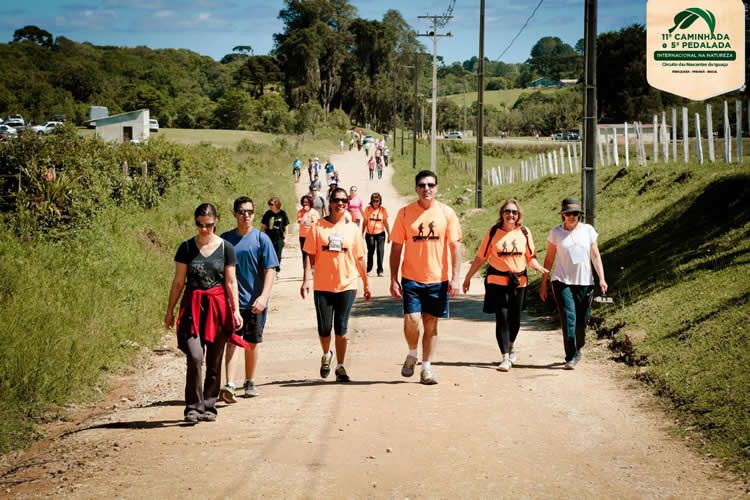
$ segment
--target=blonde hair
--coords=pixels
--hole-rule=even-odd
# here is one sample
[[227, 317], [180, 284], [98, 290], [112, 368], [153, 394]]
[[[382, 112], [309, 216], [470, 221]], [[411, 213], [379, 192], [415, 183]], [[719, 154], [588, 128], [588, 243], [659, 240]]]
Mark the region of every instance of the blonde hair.
[[499, 216], [497, 224], [502, 227], [503, 221], [503, 212], [506, 207], [510, 204], [515, 204], [518, 210], [518, 216], [516, 220], [516, 228], [521, 227], [523, 222], [523, 211], [520, 204], [517, 199], [511, 198], [504, 200], [499, 209]]

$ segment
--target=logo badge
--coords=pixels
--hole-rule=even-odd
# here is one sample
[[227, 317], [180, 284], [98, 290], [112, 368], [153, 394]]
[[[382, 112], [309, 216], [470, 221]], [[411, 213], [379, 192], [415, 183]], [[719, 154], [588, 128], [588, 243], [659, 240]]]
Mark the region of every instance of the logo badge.
[[741, 88], [745, 83], [745, 57], [744, 7], [741, 0], [723, 0], [719, 2], [688, 0], [648, 0], [647, 11], [647, 80], [652, 87], [694, 100], [702, 100]]

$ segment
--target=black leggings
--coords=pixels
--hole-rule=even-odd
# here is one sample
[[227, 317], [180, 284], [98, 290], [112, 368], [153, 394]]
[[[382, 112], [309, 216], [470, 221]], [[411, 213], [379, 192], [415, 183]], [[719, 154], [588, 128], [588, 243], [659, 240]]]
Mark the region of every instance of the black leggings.
[[524, 288], [515, 288], [506, 286], [492, 285], [496, 287], [497, 306], [495, 310], [496, 320], [496, 339], [502, 354], [506, 354], [510, 352], [509, 344], [515, 342], [520, 328], [520, 319], [524, 300], [525, 292]]
[[304, 246], [306, 239], [306, 237], [299, 237], [300, 247], [301, 252], [302, 256], [303, 270], [304, 272], [304, 268], [305, 258], [307, 254], [304, 250]]
[[380, 233], [376, 234], [365, 233], [365, 237], [367, 248], [367, 272], [372, 271], [373, 265], [373, 256], [377, 251], [377, 273], [382, 274], [384, 270], [383, 267], [383, 263], [385, 239], [386, 235], [384, 231]]
[[314, 301], [316, 309], [318, 332], [320, 337], [329, 337], [333, 326], [335, 335], [342, 336], [346, 334], [350, 312], [356, 297], [356, 290], [348, 290], [340, 292], [314, 291]]

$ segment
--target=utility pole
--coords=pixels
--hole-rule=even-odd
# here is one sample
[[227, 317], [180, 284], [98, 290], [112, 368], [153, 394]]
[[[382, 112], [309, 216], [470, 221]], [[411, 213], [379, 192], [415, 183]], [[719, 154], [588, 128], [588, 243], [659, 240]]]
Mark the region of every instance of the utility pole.
[[475, 202], [476, 208], [482, 208], [483, 200], [483, 95], [484, 45], [484, 22], [485, 0], [480, 0], [480, 7], [479, 49], [478, 73], [477, 130], [476, 145], [477, 143], [476, 158], [476, 188]]
[[413, 124], [413, 163], [412, 167], [416, 169], [416, 160], [417, 138], [417, 121], [418, 113], [417, 115], [418, 97], [418, 79], [420, 67], [420, 54], [415, 52], [415, 57], [414, 70], [415, 74], [414, 81], [414, 95]]
[[439, 22], [442, 22], [448, 19], [452, 19], [454, 16], [446, 16], [418, 16], [419, 19], [431, 19], [433, 23], [433, 31], [429, 33], [417, 34], [417, 36], [431, 36], [433, 39], [433, 64], [432, 87], [432, 109], [431, 132], [431, 170], [436, 171], [436, 133], [437, 79], [437, 41], [438, 37], [450, 37], [453, 35], [449, 32], [441, 36], [437, 32]]
[[396, 85], [396, 81], [395, 70], [392, 74], [393, 82], [393, 104], [392, 119], [393, 137], [394, 155], [395, 153], [395, 143], [397, 135], [396, 124], [396, 104], [397, 100]]
[[[404, 99], [400, 100], [401, 106], [401, 155], [405, 154], [404, 153], [404, 140], [405, 118], [405, 110]], [[415, 69], [416, 72], [416, 66], [406, 65], [399, 65], [400, 68], [411, 69]], [[415, 160], [413, 160], [414, 164], [415, 166]], [[415, 84], [415, 90], [416, 88], [416, 82]]]
[[597, 12], [597, 0], [585, 0], [585, 33], [584, 44], [585, 66], [585, 90], [583, 111], [584, 117], [583, 161], [582, 176], [582, 190], [584, 222], [595, 226], [596, 218], [596, 150], [598, 138], [596, 132], [597, 127], [596, 58]]

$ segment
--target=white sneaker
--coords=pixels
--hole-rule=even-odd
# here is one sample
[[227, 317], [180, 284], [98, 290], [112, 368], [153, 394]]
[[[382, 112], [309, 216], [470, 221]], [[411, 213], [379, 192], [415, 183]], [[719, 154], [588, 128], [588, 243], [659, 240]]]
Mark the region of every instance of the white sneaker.
[[512, 367], [512, 363], [509, 358], [504, 358], [501, 362], [497, 370], [503, 372], [508, 372], [510, 371]]
[[510, 363], [515, 363], [516, 361], [516, 354], [515, 350], [511, 350], [511, 351], [509, 354], [508, 359], [512, 362]]

